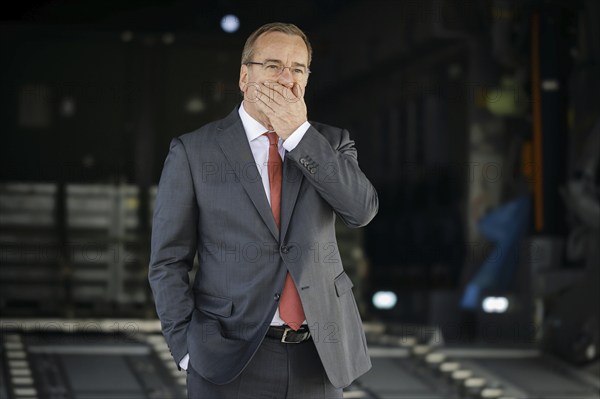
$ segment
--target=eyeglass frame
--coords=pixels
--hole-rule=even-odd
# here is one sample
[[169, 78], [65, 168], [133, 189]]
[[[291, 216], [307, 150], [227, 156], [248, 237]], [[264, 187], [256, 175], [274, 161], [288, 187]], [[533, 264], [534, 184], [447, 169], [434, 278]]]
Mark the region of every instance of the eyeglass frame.
[[[280, 65], [281, 69], [279, 73], [275, 76], [280, 76], [286, 68], [290, 70], [290, 74], [291, 72], [293, 76], [293, 72], [291, 70], [293, 66], [286, 67], [281, 64], [279, 64], [275, 62], [272, 63]], [[257, 62], [249, 61], [243, 64], [247, 66], [250, 65], [260, 65], [264, 67], [267, 62]], [[311, 73], [312, 72], [308, 67], [304, 67], [306, 68], [306, 73], [305, 77], [307, 78]]]

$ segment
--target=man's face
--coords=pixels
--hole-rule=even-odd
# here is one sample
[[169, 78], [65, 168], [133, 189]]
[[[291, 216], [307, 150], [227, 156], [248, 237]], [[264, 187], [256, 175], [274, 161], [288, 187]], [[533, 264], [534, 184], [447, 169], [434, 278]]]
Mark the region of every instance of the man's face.
[[298, 86], [294, 90], [299, 90], [302, 97], [308, 80], [308, 73], [298, 77], [298, 73], [294, 73], [294, 67], [302, 68], [308, 71], [308, 50], [303, 40], [299, 36], [291, 35], [280, 32], [269, 32], [260, 36], [255, 42], [253, 55], [250, 61], [255, 62], [264, 63], [265, 61], [274, 62], [286, 67], [279, 75], [274, 75], [264, 70], [262, 66], [253, 64], [241, 66], [239, 84], [240, 90], [244, 93], [245, 107], [255, 108], [251, 106], [256, 100], [256, 85], [266, 82], [276, 82], [286, 87], [291, 90], [293, 86]]

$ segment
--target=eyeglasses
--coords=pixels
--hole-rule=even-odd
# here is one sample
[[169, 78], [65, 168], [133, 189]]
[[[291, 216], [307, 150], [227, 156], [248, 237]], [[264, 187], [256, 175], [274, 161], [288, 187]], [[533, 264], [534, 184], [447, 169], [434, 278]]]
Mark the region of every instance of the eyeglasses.
[[272, 61], [262, 62], [246, 62], [245, 65], [261, 65], [262, 69], [268, 76], [273, 77], [277, 77], [283, 73], [284, 69], [289, 69], [293, 76], [298, 79], [305, 78], [312, 72], [307, 67], [301, 66], [285, 67], [280, 63]]

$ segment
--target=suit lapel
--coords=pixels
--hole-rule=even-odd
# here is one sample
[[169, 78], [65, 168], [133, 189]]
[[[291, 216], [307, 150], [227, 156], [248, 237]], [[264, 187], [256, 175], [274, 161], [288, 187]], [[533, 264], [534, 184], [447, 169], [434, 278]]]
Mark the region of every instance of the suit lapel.
[[281, 228], [280, 239], [284, 240], [298, 195], [303, 178], [302, 172], [286, 156], [283, 165], [283, 172], [281, 208], [281, 219], [280, 217]]
[[261, 178], [250, 148], [245, 132], [236, 107], [228, 117], [224, 119], [222, 124], [217, 129], [221, 131], [217, 136], [217, 141], [227, 160], [233, 170], [234, 170], [238, 180], [245, 190], [261, 217], [263, 221], [267, 226], [275, 239], [279, 240], [279, 232], [272, 214], [271, 208], [267, 200]]

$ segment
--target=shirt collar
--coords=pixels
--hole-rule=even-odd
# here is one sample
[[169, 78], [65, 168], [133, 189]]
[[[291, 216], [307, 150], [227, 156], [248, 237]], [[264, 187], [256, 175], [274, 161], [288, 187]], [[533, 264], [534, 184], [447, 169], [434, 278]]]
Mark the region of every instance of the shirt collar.
[[269, 131], [269, 129], [265, 127], [246, 112], [243, 102], [240, 107], [238, 111], [245, 131], [249, 142], [250, 142], [257, 138], [263, 134]]

